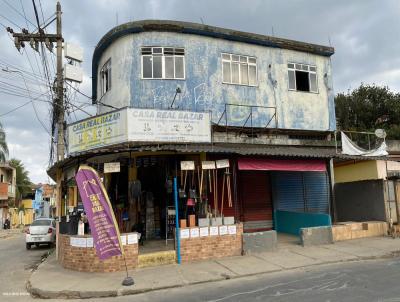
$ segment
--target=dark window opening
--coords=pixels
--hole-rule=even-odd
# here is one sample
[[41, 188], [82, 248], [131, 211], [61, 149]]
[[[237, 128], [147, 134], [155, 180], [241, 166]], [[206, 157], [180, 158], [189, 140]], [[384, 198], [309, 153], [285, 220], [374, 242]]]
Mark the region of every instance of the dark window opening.
[[296, 75], [296, 82], [297, 90], [300, 91], [305, 91], [309, 92], [310, 91], [309, 78], [309, 73], [307, 72], [297, 71], [297, 69], [295, 73]]

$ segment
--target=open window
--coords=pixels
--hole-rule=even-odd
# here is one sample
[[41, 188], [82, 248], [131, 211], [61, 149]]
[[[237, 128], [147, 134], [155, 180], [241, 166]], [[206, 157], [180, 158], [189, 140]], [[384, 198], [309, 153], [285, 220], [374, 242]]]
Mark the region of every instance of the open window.
[[102, 96], [111, 89], [111, 59], [109, 59], [103, 66], [101, 69], [100, 74], [101, 86], [101, 96]]
[[289, 90], [309, 92], [318, 93], [318, 86], [317, 81], [316, 66], [308, 65], [304, 64], [290, 63], [288, 65], [288, 70]]

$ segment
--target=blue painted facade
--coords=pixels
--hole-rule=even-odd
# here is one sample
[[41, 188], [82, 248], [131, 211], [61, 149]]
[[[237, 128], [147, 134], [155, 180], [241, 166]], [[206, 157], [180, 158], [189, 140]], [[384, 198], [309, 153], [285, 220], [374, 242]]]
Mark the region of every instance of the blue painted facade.
[[[107, 60], [111, 59], [112, 79], [111, 90], [101, 97], [97, 88], [97, 95], [100, 102], [117, 107], [131, 106], [141, 108], [168, 108], [172, 102], [177, 87], [181, 88], [182, 93], [177, 96], [174, 107], [184, 110], [201, 111], [212, 111], [212, 121], [216, 124], [225, 111], [225, 104], [272, 107], [276, 108], [276, 120], [272, 119], [270, 126], [285, 129], [328, 131], [334, 131], [336, 126], [330, 57], [326, 56], [293, 50], [270, 47], [198, 35], [173, 32], [166, 32], [148, 31], [150, 32], [131, 33], [117, 38], [104, 49], [98, 59], [97, 76], [93, 76], [99, 88], [100, 69]], [[141, 78], [141, 47], [148, 46], [179, 47], [185, 48], [185, 80], [158, 80]], [[222, 66], [221, 53], [227, 53], [257, 57], [257, 86], [254, 87], [222, 83]], [[287, 64], [293, 62], [313, 65], [317, 66], [318, 93], [292, 91], [288, 90], [288, 79]], [[228, 106], [228, 125], [239, 126], [244, 124], [250, 113], [250, 107]], [[252, 122], [253, 127], [265, 127], [275, 112], [274, 109], [255, 107], [253, 111]], [[99, 114], [111, 109], [103, 106], [99, 106]], [[225, 124], [225, 116], [220, 123]], [[250, 126], [249, 120], [245, 126]]]

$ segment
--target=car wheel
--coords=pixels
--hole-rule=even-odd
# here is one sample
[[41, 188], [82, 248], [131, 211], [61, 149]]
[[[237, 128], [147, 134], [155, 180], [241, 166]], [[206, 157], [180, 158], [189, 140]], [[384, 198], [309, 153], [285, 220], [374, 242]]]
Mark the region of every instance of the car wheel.
[[27, 243], [26, 244], [26, 249], [29, 250], [31, 249], [31, 244]]

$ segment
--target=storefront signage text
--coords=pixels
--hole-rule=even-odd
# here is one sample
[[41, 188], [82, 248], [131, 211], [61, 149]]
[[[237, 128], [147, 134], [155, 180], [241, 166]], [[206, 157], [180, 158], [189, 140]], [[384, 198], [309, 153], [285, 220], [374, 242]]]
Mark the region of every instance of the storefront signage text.
[[104, 173], [116, 173], [120, 172], [120, 162], [112, 162], [108, 163], [104, 163]]
[[74, 153], [81, 152], [106, 146], [129, 142], [153, 142], [188, 143], [192, 142], [197, 143], [207, 143], [211, 142], [211, 120], [210, 113], [172, 110], [143, 109], [133, 108], [125, 108], [120, 110], [90, 118], [70, 125], [68, 127], [68, 153]]
[[100, 260], [104, 260], [114, 256], [123, 254], [123, 250], [119, 231], [107, 193], [95, 170], [87, 166], [81, 166], [76, 175], [76, 181], [83, 204], [86, 213], [93, 237], [94, 244], [98, 256]]

